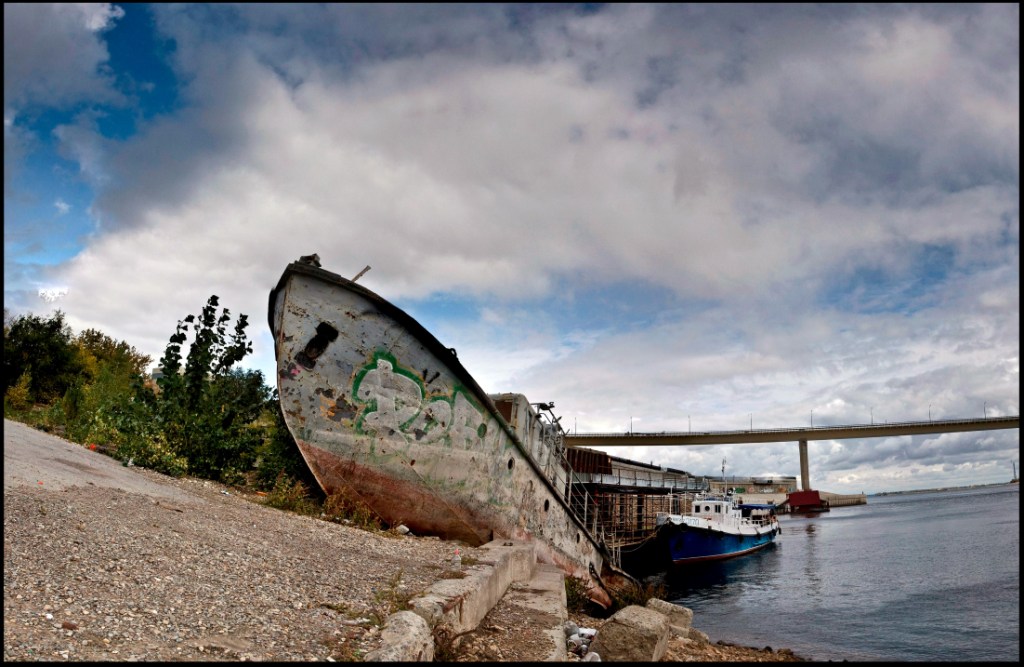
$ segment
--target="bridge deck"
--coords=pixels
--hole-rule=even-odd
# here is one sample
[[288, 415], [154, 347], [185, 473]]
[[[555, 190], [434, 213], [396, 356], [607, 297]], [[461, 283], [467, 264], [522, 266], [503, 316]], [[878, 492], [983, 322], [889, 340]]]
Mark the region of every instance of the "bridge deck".
[[1015, 416], [974, 419], [936, 420], [916, 422], [893, 422], [881, 424], [826, 426], [771, 429], [760, 429], [728, 431], [637, 433], [599, 433], [565, 434], [565, 444], [570, 447], [601, 446], [703, 445], [712, 444], [750, 444], [754, 443], [849, 439], [939, 433], [1019, 428], [1019, 415]]

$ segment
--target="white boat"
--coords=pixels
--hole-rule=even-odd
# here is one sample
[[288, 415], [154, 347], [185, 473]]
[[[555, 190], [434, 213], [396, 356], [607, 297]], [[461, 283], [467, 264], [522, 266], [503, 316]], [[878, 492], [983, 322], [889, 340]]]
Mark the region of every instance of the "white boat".
[[659, 533], [665, 541], [671, 559], [674, 564], [680, 564], [730, 558], [753, 552], [772, 544], [781, 531], [774, 505], [737, 502], [731, 494], [698, 493], [693, 498], [689, 512], [682, 514], [660, 514], [657, 518]]

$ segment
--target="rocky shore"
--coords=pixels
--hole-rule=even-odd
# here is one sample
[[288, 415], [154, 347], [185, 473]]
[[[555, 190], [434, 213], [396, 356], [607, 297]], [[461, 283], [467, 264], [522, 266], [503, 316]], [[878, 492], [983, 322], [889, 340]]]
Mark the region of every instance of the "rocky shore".
[[[284, 512], [261, 505], [258, 496], [242, 497], [233, 489], [209, 481], [171, 478], [147, 470], [125, 467], [111, 458], [6, 419], [4, 433], [4, 661], [68, 660], [181, 661], [203, 660], [357, 660], [379, 647], [382, 622], [400, 603], [448, 575], [455, 547], [471, 559], [476, 549], [427, 537], [368, 531]], [[674, 639], [663, 661], [800, 661], [793, 654]], [[497, 648], [523, 646], [514, 622], [500, 617], [500, 604], [477, 631]], [[513, 649], [497, 657], [474, 649], [479, 643], [466, 641], [457, 660], [517, 660]], [[601, 619], [573, 618], [580, 626], [600, 628]]]

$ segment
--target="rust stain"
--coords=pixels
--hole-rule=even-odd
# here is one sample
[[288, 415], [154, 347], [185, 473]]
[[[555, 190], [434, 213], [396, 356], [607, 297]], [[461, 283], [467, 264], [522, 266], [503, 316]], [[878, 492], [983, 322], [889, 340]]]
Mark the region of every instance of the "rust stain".
[[[390, 525], [404, 524], [415, 533], [437, 535], [447, 540], [461, 540], [472, 546], [479, 546], [493, 539], [491, 529], [475, 518], [473, 513], [451, 500], [424, 489], [420, 483], [400, 480], [381, 474], [376, 470], [343, 458], [305, 442], [298, 442], [300, 450], [326, 494], [342, 493], [362, 501]], [[349, 481], [358, 479], [358, 488]]]

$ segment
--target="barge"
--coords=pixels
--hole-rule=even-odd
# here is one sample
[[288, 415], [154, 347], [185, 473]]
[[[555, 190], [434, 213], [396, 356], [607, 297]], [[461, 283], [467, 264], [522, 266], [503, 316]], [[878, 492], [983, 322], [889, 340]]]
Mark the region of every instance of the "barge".
[[585, 510], [593, 503], [572, 501], [577, 484], [565, 456], [564, 433], [549, 404], [531, 403], [521, 394], [486, 394], [461, 364], [454, 349], [445, 346], [407, 313], [362, 285], [321, 268], [315, 254], [288, 265], [269, 297], [268, 317], [275, 344], [277, 390], [285, 421], [310, 469], [326, 495], [340, 494], [369, 508], [387, 525], [404, 524], [418, 534], [428, 534], [477, 546], [498, 538], [533, 541], [539, 561], [556, 565], [566, 574], [586, 581], [591, 599], [605, 607], [611, 606], [615, 592], [639, 583], [617, 566], [604, 540], [599, 522]]

